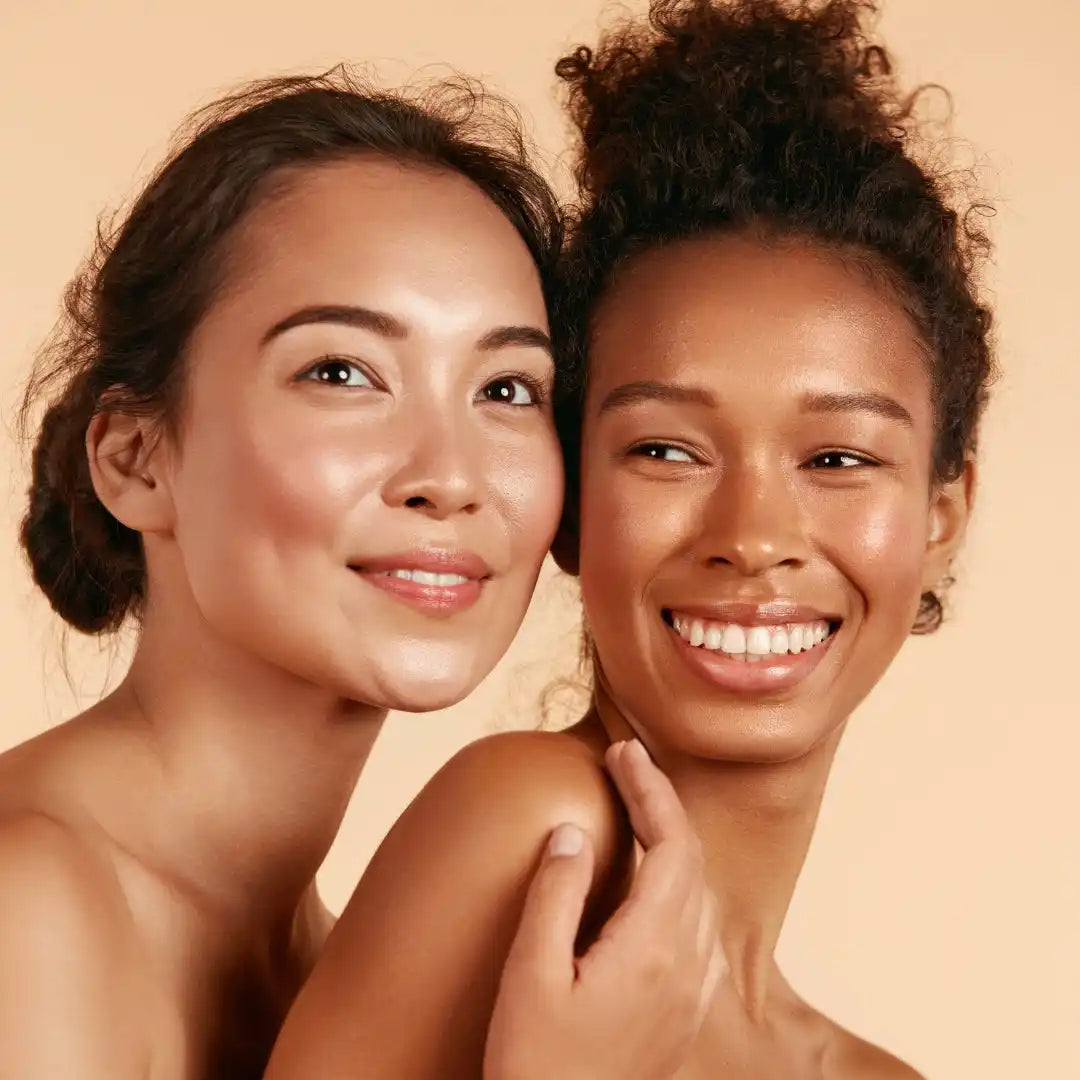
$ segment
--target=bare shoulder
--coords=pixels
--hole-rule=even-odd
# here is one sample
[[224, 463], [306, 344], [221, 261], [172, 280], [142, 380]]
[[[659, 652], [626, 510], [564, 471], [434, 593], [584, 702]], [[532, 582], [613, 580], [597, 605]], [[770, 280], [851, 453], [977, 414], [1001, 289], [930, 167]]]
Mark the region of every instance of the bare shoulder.
[[919, 1072], [892, 1054], [833, 1023], [835, 1041], [832, 1075], [839, 1080], [926, 1080]]
[[[68, 826], [41, 813], [22, 811], [0, 817], [0, 954], [5, 958], [0, 968], [0, 1073], [32, 1077], [40, 1075], [83, 1076], [91, 1063], [108, 1064], [127, 1074], [135, 1039], [118, 1048], [117, 1026], [136, 1004], [131, 975], [134, 970], [134, 928], [121, 890], [107, 863]], [[63, 1063], [64, 1071], [47, 1072]]]
[[577, 822], [591, 837], [596, 855], [582, 938], [587, 941], [616, 901], [632, 867], [632, 836], [598, 753], [573, 736], [561, 733], [530, 732], [494, 735], [465, 747], [439, 770], [396, 822], [370, 862], [283, 1026], [266, 1077], [271, 1078], [350, 1075], [356, 1061], [364, 1061], [368, 1075], [427, 1078], [480, 1075], [489, 1023], [506, 957], [519, 923], [526, 893], [551, 830], [564, 821]]
[[[43, 812], [25, 809], [0, 816], [0, 874], [5, 884], [0, 893], [0, 915], [7, 926], [14, 915], [34, 916], [38, 921], [43, 913], [74, 915], [79, 912], [103, 929], [112, 921], [106, 914], [119, 914], [117, 903], [122, 902], [123, 894], [104, 860], [67, 824]], [[18, 902], [31, 895], [35, 902], [27, 909]]]
[[564, 821], [574, 821], [588, 832], [599, 849], [614, 843], [625, 822], [621, 805], [598, 753], [583, 741], [565, 732], [505, 732], [478, 740], [459, 751], [432, 780], [421, 797], [435, 801], [450, 796], [459, 813], [487, 816], [494, 808], [500, 811], [496, 824], [519, 833], [545, 832]]
[[397, 821], [364, 877], [377, 880], [387, 861], [397, 866], [426, 863], [434, 871], [433, 861], [445, 860], [462, 880], [472, 880], [475, 889], [486, 881], [492, 893], [513, 894], [520, 900], [550, 832], [563, 821], [576, 823], [589, 835], [595, 854], [594, 889], [588, 909], [601, 918], [625, 883], [633, 848], [632, 835], [621, 803], [597, 751], [572, 735], [559, 732], [509, 732], [486, 737], [464, 747], [437, 772]]

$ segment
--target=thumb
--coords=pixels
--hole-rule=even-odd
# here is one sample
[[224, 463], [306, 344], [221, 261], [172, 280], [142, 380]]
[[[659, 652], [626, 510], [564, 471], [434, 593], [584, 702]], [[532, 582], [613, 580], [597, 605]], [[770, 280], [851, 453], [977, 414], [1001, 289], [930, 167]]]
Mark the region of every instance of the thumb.
[[575, 974], [574, 947], [592, 880], [594, 853], [588, 836], [579, 826], [567, 823], [559, 826], [552, 832], [540, 864], [529, 887], [518, 931], [510, 950], [505, 969], [506, 976], [518, 973], [549, 985], [560, 982], [571, 983]]

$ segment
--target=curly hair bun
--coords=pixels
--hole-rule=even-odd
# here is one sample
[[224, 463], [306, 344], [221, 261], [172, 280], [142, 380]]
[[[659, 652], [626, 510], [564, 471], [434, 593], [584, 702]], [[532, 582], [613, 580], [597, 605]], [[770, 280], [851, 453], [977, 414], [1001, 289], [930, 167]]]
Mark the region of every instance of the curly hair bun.
[[143, 558], [139, 535], [119, 523], [98, 500], [91, 481], [85, 445], [86, 431], [93, 412], [93, 403], [81, 379], [72, 384], [63, 398], [48, 409], [39, 430], [33, 456], [29, 498], [20, 536], [36, 584], [44, 593], [53, 609], [70, 625], [89, 635], [115, 631], [141, 599], [143, 590]]
[[[857, 254], [898, 297], [926, 344], [930, 359], [936, 421], [933, 469], [937, 481], [956, 480], [974, 446], [992, 375], [991, 314], [978, 298], [978, 272], [990, 250], [980, 201], [957, 208], [957, 175], [933, 168], [914, 151], [923, 131], [914, 111], [919, 92], [901, 94], [886, 50], [870, 38], [873, 0], [653, 0], [647, 19], [627, 19], [609, 30], [594, 48], [580, 46], [557, 63], [578, 137], [579, 202], [573, 213], [553, 322], [568, 360], [560, 381], [557, 418], [565, 446], [571, 499], [575, 490], [581, 403], [587, 372], [588, 327], [596, 305], [621, 262], [639, 251], [703, 232], [746, 229], [794, 236]], [[916, 629], [933, 629], [942, 619], [940, 597], [926, 593]]]

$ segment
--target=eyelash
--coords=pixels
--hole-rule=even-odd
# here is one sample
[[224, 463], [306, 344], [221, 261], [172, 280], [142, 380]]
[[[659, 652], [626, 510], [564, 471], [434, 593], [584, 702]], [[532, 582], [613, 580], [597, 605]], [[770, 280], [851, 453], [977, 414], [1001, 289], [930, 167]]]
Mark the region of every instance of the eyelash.
[[[827, 471], [843, 471], [849, 469], [864, 467], [879, 467], [881, 463], [867, 455], [845, 450], [831, 449], [820, 452], [812, 457], [805, 466], [812, 469], [823, 469]], [[687, 448], [670, 443], [658, 442], [647, 442], [632, 447], [629, 452], [633, 456], [643, 457], [657, 461], [666, 461], [666, 459], [648, 451], [661, 451], [674, 450], [689, 457], [691, 461], [676, 461], [667, 463], [684, 465], [698, 462], [697, 456]], [[849, 459], [853, 464], [838, 466], [824, 465], [823, 460], [830, 458]]]
[[678, 461], [665, 463], [685, 465], [698, 462], [697, 456], [691, 451], [684, 447], [671, 443], [655, 441], [638, 444], [629, 450], [631, 456], [642, 457], [657, 461], [666, 461], [663, 457], [647, 452], [655, 450], [663, 451], [674, 450], [691, 458], [691, 462]]
[[[807, 467], [814, 469], [826, 469], [826, 471], [843, 471], [849, 469], [863, 467], [878, 467], [881, 463], [867, 455], [847, 450], [829, 449], [818, 453], [807, 463]], [[849, 459], [855, 464], [836, 467], [826, 466], [818, 463], [829, 457]]]
[[[328, 355], [308, 367], [297, 375], [297, 381], [311, 381], [341, 389], [352, 390], [382, 388], [378, 380], [357, 361], [346, 356]], [[516, 404], [488, 399], [491, 404], [508, 405], [512, 408], [532, 408], [545, 406], [548, 400], [547, 388], [533, 376], [524, 372], [512, 371], [501, 374], [485, 383], [480, 393], [499, 383], [518, 382], [525, 386], [533, 400], [523, 404]], [[350, 386], [316, 378], [316, 374], [320, 368], [335, 366], [347, 368], [359, 374], [372, 385], [368, 386]]]
[[526, 404], [515, 405], [511, 403], [487, 399], [491, 404], [500, 405], [507, 405], [512, 408], [532, 408], [541, 407], [547, 404], [549, 396], [546, 386], [529, 373], [515, 371], [510, 371], [499, 375], [485, 383], [480, 392], [482, 394], [489, 388], [499, 383], [512, 382], [519, 382], [527, 388], [533, 399]]
[[[345, 356], [335, 355], [329, 355], [323, 357], [299, 373], [296, 377], [296, 381], [310, 381], [340, 389], [352, 390], [381, 388], [380, 382], [356, 360]], [[318, 379], [313, 376], [323, 367], [335, 366], [347, 368], [361, 375], [372, 386], [348, 386], [327, 380]]]

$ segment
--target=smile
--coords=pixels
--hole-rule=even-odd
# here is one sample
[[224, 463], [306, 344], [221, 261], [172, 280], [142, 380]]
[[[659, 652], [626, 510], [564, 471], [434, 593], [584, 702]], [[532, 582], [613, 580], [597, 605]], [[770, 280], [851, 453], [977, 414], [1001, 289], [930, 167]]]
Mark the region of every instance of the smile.
[[702, 615], [673, 609], [664, 609], [662, 615], [677, 657], [695, 676], [722, 692], [743, 697], [768, 696], [792, 691], [816, 669], [830, 652], [841, 623], [839, 619], [810, 618], [792, 608], [785, 622], [777, 611], [741, 612], [736, 604], [730, 612], [717, 611], [726, 618], [707, 618]]
[[435, 586], [454, 586], [467, 584], [471, 581], [476, 580], [465, 575], [450, 573], [438, 573], [417, 569], [407, 569], [403, 568], [383, 571], [387, 576], [407, 581], [412, 581], [422, 585]]
[[350, 567], [360, 578], [400, 603], [429, 615], [447, 616], [464, 611], [476, 604], [493, 571], [476, 553], [443, 549], [420, 549], [381, 557], [367, 556]]
[[829, 621], [821, 620], [800, 623], [744, 625], [714, 621], [675, 612], [665, 612], [665, 620], [683, 640], [693, 647], [723, 653], [732, 658], [749, 662], [760, 662], [770, 658], [795, 655], [815, 649], [830, 637], [832, 630]]

